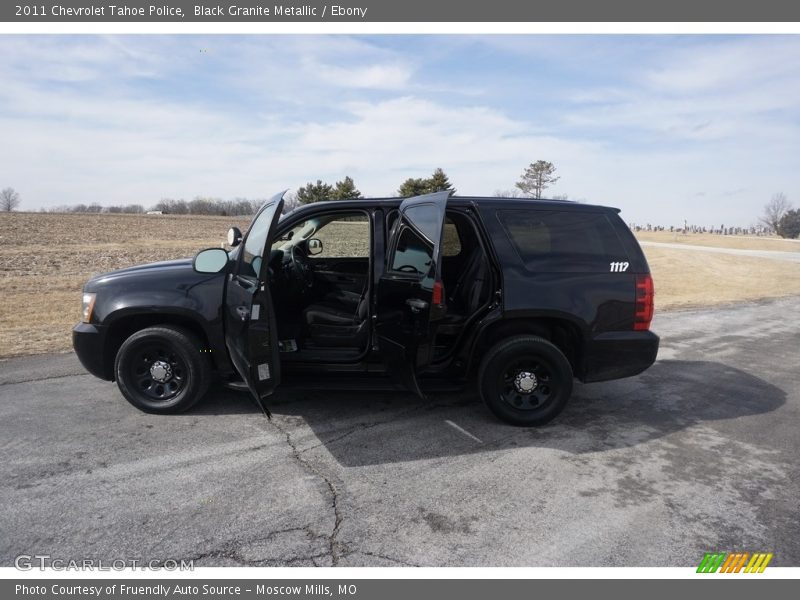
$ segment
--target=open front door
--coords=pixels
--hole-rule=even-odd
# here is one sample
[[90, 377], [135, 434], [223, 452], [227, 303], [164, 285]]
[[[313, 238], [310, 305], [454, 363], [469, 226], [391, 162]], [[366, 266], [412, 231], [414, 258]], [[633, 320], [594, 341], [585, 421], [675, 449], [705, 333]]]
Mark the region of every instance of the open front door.
[[445, 216], [445, 208], [450, 192], [439, 192], [407, 199], [400, 205], [399, 216], [392, 228], [387, 241], [387, 261], [385, 270], [377, 285], [377, 308], [376, 331], [380, 353], [391, 375], [410, 390], [423, 397], [417, 379], [417, 371], [431, 362], [436, 322], [445, 315], [444, 292], [441, 279], [441, 246]]
[[283, 192], [268, 200], [256, 215], [240, 248], [235, 267], [229, 276], [227, 284], [224, 311], [224, 321], [226, 344], [234, 366], [247, 385], [250, 391], [263, 408], [262, 399], [271, 394], [280, 381], [280, 368], [276, 322], [269, 288], [268, 273], [269, 255], [272, 237], [283, 206]]

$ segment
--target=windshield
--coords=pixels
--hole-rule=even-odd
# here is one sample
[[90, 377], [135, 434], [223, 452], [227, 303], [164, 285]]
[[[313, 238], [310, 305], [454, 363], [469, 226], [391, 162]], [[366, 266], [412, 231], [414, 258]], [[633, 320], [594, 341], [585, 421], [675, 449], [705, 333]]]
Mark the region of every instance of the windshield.
[[264, 249], [269, 231], [275, 211], [275, 207], [269, 209], [269, 205], [279, 202], [283, 196], [283, 192], [268, 200], [264, 205], [268, 207], [261, 210], [254, 219], [248, 231], [242, 250], [242, 263], [241, 273], [253, 277], [257, 277], [260, 267], [261, 256]]
[[311, 237], [318, 228], [317, 220], [311, 219], [309, 220], [300, 222], [290, 229], [281, 233], [279, 237], [272, 243], [272, 250], [279, 249], [286, 250], [291, 246], [296, 244]]

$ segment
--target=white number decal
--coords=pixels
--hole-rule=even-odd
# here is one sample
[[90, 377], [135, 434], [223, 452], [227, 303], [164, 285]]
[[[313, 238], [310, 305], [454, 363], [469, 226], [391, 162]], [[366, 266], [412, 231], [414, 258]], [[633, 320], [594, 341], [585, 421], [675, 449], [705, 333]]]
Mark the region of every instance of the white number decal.
[[628, 262], [610, 262], [610, 272], [624, 272], [628, 270], [629, 264]]

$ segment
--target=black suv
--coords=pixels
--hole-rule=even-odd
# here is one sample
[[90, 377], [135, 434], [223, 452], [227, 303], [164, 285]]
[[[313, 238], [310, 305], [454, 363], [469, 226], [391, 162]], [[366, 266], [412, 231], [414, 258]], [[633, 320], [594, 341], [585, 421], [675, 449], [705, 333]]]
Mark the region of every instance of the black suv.
[[641, 248], [615, 209], [568, 202], [524, 199], [453, 197], [444, 192], [404, 199], [363, 199], [307, 204], [281, 217], [283, 193], [265, 202], [244, 236], [234, 227], [227, 233], [233, 251], [212, 247], [188, 259], [131, 267], [95, 277], [84, 286], [82, 322], [74, 328], [72, 343], [83, 365], [97, 377], [116, 381], [125, 398], [143, 411], [162, 413], [186, 410], [205, 394], [214, 373], [234, 386], [246, 386], [261, 405], [281, 381], [324, 388], [366, 389], [400, 385], [421, 396], [426, 388], [476, 381], [482, 397], [495, 416], [516, 425], [538, 425], [550, 421], [563, 409], [572, 392], [573, 377], [590, 383], [639, 374], [656, 360], [659, 338], [649, 330], [653, 312], [653, 283]]

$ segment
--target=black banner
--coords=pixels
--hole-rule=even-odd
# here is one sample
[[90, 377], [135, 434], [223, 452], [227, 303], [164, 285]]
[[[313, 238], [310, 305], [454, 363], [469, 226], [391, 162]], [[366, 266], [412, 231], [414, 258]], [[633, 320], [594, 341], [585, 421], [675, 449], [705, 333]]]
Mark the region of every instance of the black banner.
[[797, 587], [793, 580], [725, 578], [717, 576], [714, 585], [709, 582], [699, 585], [697, 580], [547, 580], [541, 579], [477, 580], [339, 579], [318, 580], [220, 579], [201, 580], [197, 579], [177, 580], [156, 579], [114, 580], [7, 580], [0, 582], [0, 597], [37, 600], [171, 600], [191, 598], [257, 600], [276, 598], [299, 600], [319, 600], [329, 598], [339, 600], [441, 600], [446, 597], [461, 600], [483, 600], [487, 598], [501, 598], [505, 600], [528, 600], [547, 594], [577, 598], [588, 598], [610, 596], [629, 598], [646, 597], [651, 600], [702, 597], [712, 593], [731, 599], [769, 595], [773, 597], [791, 597], [790, 590]]
[[202, 3], [192, 0], [143, 1], [139, 0], [73, 0], [39, 1], [0, 3], [0, 21], [36, 22], [365, 22], [701, 22], [800, 21], [800, 3], [777, 0], [763, 0], [757, 3], [740, 0], [674, 0], [670, 2], [643, 2], [639, 0], [570, 0], [527, 2], [516, 0], [494, 0], [490, 2], [479, 2], [475, 0], [406, 0], [402, 2], [390, 2], [383, 0], [361, 0], [282, 2], [247, 0]]

